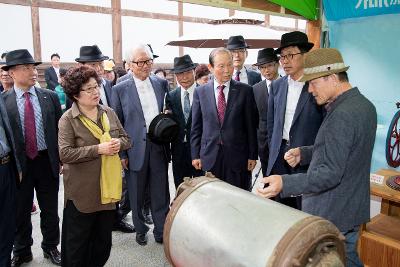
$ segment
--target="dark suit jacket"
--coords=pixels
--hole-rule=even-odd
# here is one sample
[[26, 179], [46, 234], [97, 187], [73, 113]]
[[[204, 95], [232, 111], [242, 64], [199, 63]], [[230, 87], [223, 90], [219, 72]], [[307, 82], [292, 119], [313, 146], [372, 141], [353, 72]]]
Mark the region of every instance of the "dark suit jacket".
[[[322, 107], [317, 105], [313, 96], [308, 91], [308, 82], [304, 86], [297, 104], [291, 127], [289, 134], [290, 144], [290, 148], [293, 148], [302, 146], [313, 145], [316, 136], [323, 119], [323, 111]], [[288, 85], [288, 76], [285, 76], [277, 80], [273, 81], [271, 85], [268, 103], [267, 122], [267, 129], [269, 149], [269, 157], [267, 175], [269, 175], [277, 159], [282, 141], [282, 136], [284, 125], [287, 99]], [[307, 170], [304, 166], [303, 171]]]
[[11, 154], [13, 163], [13, 167], [16, 175], [20, 172], [21, 172], [21, 167], [18, 159], [16, 156], [16, 149], [13, 134], [12, 129], [10, 125], [9, 118], [7, 113], [5, 104], [1, 95], [0, 97], [0, 108], [1, 116], [3, 123], [4, 128], [8, 143], [11, 149]]
[[56, 86], [59, 85], [58, 78], [56, 73], [53, 67], [51, 66], [45, 70], [45, 79], [47, 86], [47, 88], [54, 91]]
[[258, 83], [262, 80], [261, 78], [261, 74], [257, 72], [252, 70], [248, 70], [246, 69], [248, 80], [248, 84], [252, 86], [257, 83]]
[[[120, 156], [129, 158], [129, 169], [133, 171], [139, 171], [142, 167], [144, 163], [144, 156], [146, 147], [147, 131], [144, 115], [140, 100], [135, 83], [134, 79], [128, 79], [114, 86], [112, 95], [111, 106], [115, 111], [121, 123], [131, 139], [133, 146], [125, 153]], [[164, 99], [165, 95], [168, 90], [168, 82], [152, 74], [149, 78], [154, 90], [157, 99], [158, 109], [160, 113], [163, 111]]]
[[221, 143], [224, 151], [224, 160], [230, 168], [241, 171], [246, 168], [248, 159], [257, 160], [257, 141], [256, 132], [257, 124], [256, 120], [257, 114], [252, 87], [248, 85], [231, 79], [223, 125], [220, 125], [217, 113], [217, 108], [214, 90], [214, 80], [210, 81], [206, 84], [196, 88], [194, 92], [192, 112], [191, 149], [192, 159], [201, 159], [203, 170], [208, 171], [213, 167], [216, 160], [220, 145]]
[[191, 163], [191, 159], [185, 159], [181, 157], [183, 149], [184, 149], [183, 145], [185, 134], [187, 142], [190, 142], [191, 132], [191, 127], [192, 123], [191, 122], [192, 118], [191, 117], [191, 112], [188, 119], [186, 123], [185, 121], [181, 99], [181, 87], [179, 87], [169, 93], [169, 103], [167, 103], [167, 109], [171, 110], [174, 117], [177, 121], [179, 125], [180, 129], [178, 138], [174, 141], [171, 145], [172, 158], [173, 162], [180, 161], [189, 160]]
[[266, 80], [264, 80], [254, 85], [253, 86], [253, 91], [258, 112], [258, 128], [257, 132], [258, 146], [258, 154], [261, 161], [267, 163], [268, 161], [268, 156], [269, 152], [268, 148], [267, 127], [267, 122], [268, 100], [268, 90]]
[[[54, 177], [58, 179], [59, 175], [59, 162], [60, 164], [58, 149], [58, 122], [62, 114], [61, 107], [57, 94], [49, 90], [35, 87], [41, 109], [43, 125], [46, 143], [51, 166]], [[23, 175], [25, 175], [27, 170], [26, 167], [25, 143], [18, 109], [16, 99], [16, 92], [12, 89], [3, 94], [3, 97], [10, 120], [10, 124], [13, 130], [13, 134], [15, 142], [16, 154], [21, 165]]]
[[302, 210], [313, 215], [320, 216], [334, 223], [343, 233], [370, 220], [370, 184], [369, 180], [372, 154], [376, 134], [377, 120], [376, 110], [373, 104], [361, 94], [357, 88], [352, 88], [341, 95], [332, 103], [320, 128], [313, 147], [301, 147], [301, 165], [310, 163], [309, 172], [283, 176], [283, 189], [281, 195], [286, 196], [303, 194], [302, 205]]

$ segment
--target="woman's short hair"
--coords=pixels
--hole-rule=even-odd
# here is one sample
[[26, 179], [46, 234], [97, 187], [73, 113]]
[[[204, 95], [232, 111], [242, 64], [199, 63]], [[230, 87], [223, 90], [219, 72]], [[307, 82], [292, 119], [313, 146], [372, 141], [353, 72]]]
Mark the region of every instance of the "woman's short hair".
[[197, 80], [202, 77], [204, 76], [208, 76], [210, 73], [209, 69], [208, 69], [207, 65], [203, 64], [198, 65], [195, 69], [195, 79]]
[[97, 73], [95, 69], [89, 66], [85, 65], [80, 65], [82, 66], [74, 67], [69, 69], [64, 77], [62, 84], [65, 93], [71, 100], [76, 101], [74, 97], [79, 95], [80, 91], [82, 91], [82, 86], [90, 80], [90, 78], [94, 78], [100, 86], [101, 80]]

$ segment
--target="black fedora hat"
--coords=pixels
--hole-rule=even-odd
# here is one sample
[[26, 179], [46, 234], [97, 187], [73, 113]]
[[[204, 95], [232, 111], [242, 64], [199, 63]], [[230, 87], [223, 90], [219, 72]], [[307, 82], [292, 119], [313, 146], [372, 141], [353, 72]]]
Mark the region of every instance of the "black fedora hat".
[[77, 58], [74, 60], [81, 63], [92, 62], [100, 62], [98, 61], [108, 60], [109, 58], [108, 56], [104, 56], [101, 51], [97, 45], [92, 45], [94, 46], [82, 46], [80, 49], [80, 53], [79, 58]]
[[181, 73], [190, 70], [195, 69], [198, 65], [197, 63], [193, 63], [191, 58], [189, 55], [185, 55], [181, 57], [175, 57], [174, 60], [174, 68], [170, 70], [175, 74], [177, 73]]
[[314, 44], [308, 41], [308, 38], [306, 34], [302, 32], [298, 31], [295, 31], [283, 34], [281, 38], [281, 42], [280, 46], [276, 51], [277, 54], [280, 54], [282, 49], [286, 47], [292, 46], [296, 46], [300, 48], [305, 48], [308, 52], [314, 45]]
[[14, 50], [7, 53], [5, 65], [0, 68], [6, 71], [10, 68], [17, 65], [30, 64], [38, 65], [42, 63], [43, 62], [36, 62], [33, 58], [32, 56], [27, 49], [17, 49], [19, 50]]
[[149, 48], [153, 56], [153, 59], [156, 58], [160, 57], [159, 56], [154, 54], [153, 50], [150, 44], [147, 44], [147, 45]]
[[175, 119], [173, 118], [171, 114], [167, 114], [161, 113], [154, 118], [151, 122], [149, 126], [149, 131], [148, 133], [150, 140], [158, 144], [165, 144], [169, 143], [173, 141], [178, 137], [179, 133], [179, 126]]
[[258, 62], [253, 65], [258, 66], [275, 61], [278, 61], [278, 58], [273, 48], [265, 48], [258, 51], [257, 61]]
[[226, 45], [226, 47], [228, 50], [232, 50], [239, 49], [248, 48], [250, 47], [245, 41], [244, 37], [240, 35], [236, 36], [233, 36], [229, 37], [228, 41]]

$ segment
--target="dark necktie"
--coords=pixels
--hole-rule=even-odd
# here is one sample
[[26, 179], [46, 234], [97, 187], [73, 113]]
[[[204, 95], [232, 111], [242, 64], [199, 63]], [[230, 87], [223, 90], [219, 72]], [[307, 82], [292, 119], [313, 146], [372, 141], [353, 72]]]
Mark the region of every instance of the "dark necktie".
[[37, 144], [36, 133], [35, 118], [33, 106], [31, 101], [30, 98], [29, 92], [25, 92], [24, 94], [25, 98], [24, 111], [24, 120], [25, 138], [26, 154], [28, 158], [33, 159], [38, 155]]
[[190, 105], [189, 92], [187, 91], [185, 91], [184, 96], [184, 108], [183, 110], [184, 112], [185, 121], [186, 123], [189, 117], [190, 111]]
[[225, 112], [226, 108], [225, 96], [223, 91], [225, 87], [225, 85], [221, 85], [217, 87], [218, 91], [218, 101], [217, 108], [219, 121], [221, 126], [222, 126], [224, 119]]
[[235, 77], [234, 80], [239, 81], [240, 81], [240, 73], [242, 72], [238, 71], [235, 73]]

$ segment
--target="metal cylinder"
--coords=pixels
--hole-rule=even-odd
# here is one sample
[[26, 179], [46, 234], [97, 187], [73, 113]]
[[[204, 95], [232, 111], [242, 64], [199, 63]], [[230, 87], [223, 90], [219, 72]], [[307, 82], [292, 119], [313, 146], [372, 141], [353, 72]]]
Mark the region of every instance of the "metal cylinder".
[[164, 249], [166, 256], [171, 264], [176, 267], [237, 267], [241, 266], [258, 267], [315, 266], [344, 266], [345, 254], [343, 241], [344, 237], [334, 225], [326, 220], [288, 207], [271, 200], [261, 198], [251, 193], [230, 185], [218, 179], [204, 176], [188, 180], [181, 184], [177, 191], [177, 195], [168, 214], [164, 229]]

